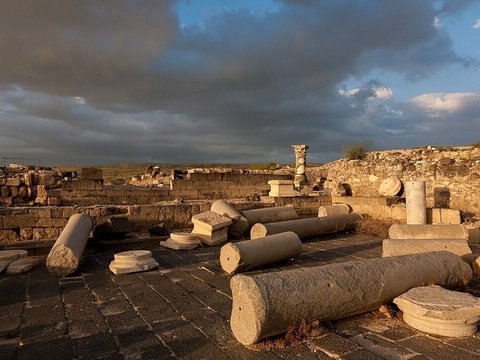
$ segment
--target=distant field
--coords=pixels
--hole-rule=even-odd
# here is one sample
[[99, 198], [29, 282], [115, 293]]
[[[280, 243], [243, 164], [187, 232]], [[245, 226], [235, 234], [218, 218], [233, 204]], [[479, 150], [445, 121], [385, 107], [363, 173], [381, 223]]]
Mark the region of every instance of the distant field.
[[[127, 163], [123, 164], [113, 164], [94, 166], [103, 170], [102, 171], [104, 180], [119, 179], [129, 180], [132, 176], [143, 174], [146, 167], [151, 163]], [[222, 168], [245, 169], [269, 169], [272, 165], [272, 163], [260, 164], [248, 163], [238, 163], [230, 164], [224, 163], [220, 164], [218, 163], [192, 163], [190, 164], [153, 164], [160, 167], [161, 171], [168, 173], [173, 169], [207, 168], [216, 168], [214, 167]], [[58, 166], [53, 169], [59, 171], [79, 171], [81, 167], [79, 166]], [[293, 167], [294, 163], [290, 164], [278, 164], [282, 166], [289, 166]], [[321, 164], [308, 164], [307, 167], [319, 166]]]

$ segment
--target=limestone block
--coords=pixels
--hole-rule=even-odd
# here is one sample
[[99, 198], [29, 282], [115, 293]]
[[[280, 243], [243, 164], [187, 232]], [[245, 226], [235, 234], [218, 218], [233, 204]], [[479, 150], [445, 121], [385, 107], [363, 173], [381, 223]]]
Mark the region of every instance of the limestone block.
[[56, 184], [57, 181], [54, 175], [54, 173], [50, 172], [46, 172], [44, 173], [40, 173], [39, 176], [39, 185], [43, 185], [47, 187], [45, 188], [49, 188]]
[[13, 187], [17, 187], [21, 185], [21, 180], [18, 178], [8, 178], [6, 182], [6, 186]]
[[16, 274], [25, 272], [30, 270], [37, 265], [42, 261], [42, 258], [38, 257], [26, 257], [14, 261], [9, 264], [6, 269], [5, 272], [9, 274]]
[[403, 311], [403, 318], [405, 322], [416, 329], [432, 334], [453, 337], [461, 337], [474, 335], [477, 331], [477, 323], [480, 319], [480, 299], [466, 293], [448, 290], [438, 286], [425, 286], [413, 288], [392, 301]]
[[60, 197], [52, 196], [48, 196], [47, 199], [47, 205], [50, 206], [59, 206], [61, 205], [61, 201]]
[[10, 230], [0, 230], [0, 243], [10, 243], [15, 242], [20, 240], [19, 236], [16, 231]]
[[199, 245], [197, 244], [187, 244], [179, 242], [176, 241], [170, 238], [169, 238], [165, 241], [160, 241], [160, 245], [164, 247], [169, 248], [175, 250], [191, 250], [197, 247]]
[[184, 232], [173, 232], [170, 234], [170, 238], [176, 242], [187, 245], [199, 245], [202, 243], [201, 242], [197, 235], [195, 234]]
[[10, 187], [10, 192], [12, 197], [14, 198], [18, 196], [19, 194], [19, 188], [17, 187]]
[[345, 215], [350, 213], [351, 209], [349, 205], [345, 204], [334, 204], [330, 206], [320, 206], [318, 210], [318, 217], [332, 216]]
[[197, 235], [203, 243], [211, 246], [219, 244], [226, 241], [228, 237], [228, 226], [232, 224], [232, 220], [224, 216], [218, 214], [212, 211], [208, 211], [193, 216], [192, 219], [194, 226], [192, 233]]
[[36, 227], [52, 227], [53, 225], [53, 220], [50, 218], [39, 218], [37, 219], [36, 220]]
[[109, 266], [110, 270], [116, 275], [121, 274], [131, 273], [144, 271], [152, 269], [159, 265], [152, 256], [151, 252], [147, 250], [134, 250], [132, 251], [127, 251], [115, 254], [114, 259]]
[[6, 186], [1, 186], [0, 189], [0, 197], [3, 198], [8, 198], [10, 195], [10, 187]]
[[233, 303], [230, 323], [233, 334], [241, 344], [250, 345], [262, 338], [279, 334], [286, 331], [292, 325], [317, 320], [321, 322], [338, 319], [377, 309], [412, 288], [429, 284], [435, 284], [450, 288], [455, 288], [466, 284], [472, 278], [472, 269], [459, 257], [449, 252], [437, 252], [357, 261], [253, 275], [235, 275], [230, 282]]
[[269, 196], [274, 197], [294, 197], [297, 195], [294, 189], [294, 184], [293, 180], [271, 180], [267, 182], [269, 184], [271, 189], [269, 193]]
[[388, 177], [387, 179], [383, 180], [379, 187], [379, 194], [383, 196], [395, 196], [399, 194], [402, 188], [402, 182], [395, 176], [391, 176], [393, 177]]
[[216, 213], [231, 219], [233, 223], [229, 226], [228, 230], [228, 234], [233, 238], [237, 239], [242, 237], [249, 227], [248, 220], [230, 205], [227, 201], [223, 200], [216, 200], [211, 206], [210, 210], [216, 212]]
[[192, 233], [198, 236], [202, 243], [210, 246], [214, 246], [227, 241], [228, 237], [228, 228], [226, 227], [215, 230], [210, 230], [204, 227], [195, 224]]
[[393, 224], [389, 230], [389, 238], [392, 239], [463, 239], [468, 242], [469, 233], [466, 226], [461, 224], [457, 225], [443, 224], [432, 225], [408, 224]]
[[480, 228], [477, 223], [477, 225], [467, 225], [467, 230], [469, 233], [469, 242], [472, 243], [479, 244], [480, 242]]
[[52, 248], [47, 258], [47, 270], [58, 277], [63, 277], [72, 273], [77, 269], [89, 236], [93, 226], [93, 221], [91, 217], [85, 214], [76, 214], [71, 216], [66, 226]]
[[18, 259], [25, 258], [28, 254], [29, 253], [25, 250], [2, 250], [4, 251], [0, 251], [0, 261], [14, 261]]
[[21, 228], [20, 231], [20, 239], [23, 240], [31, 240], [33, 237], [33, 229], [31, 228]]
[[405, 183], [406, 204], [407, 218], [407, 224], [427, 224], [426, 199], [426, 186], [425, 181], [409, 181]]
[[34, 184], [34, 172], [26, 172], [28, 173], [24, 173], [24, 182], [27, 187], [32, 187]]
[[309, 218], [263, 224], [255, 224], [251, 230], [251, 239], [255, 239], [288, 231], [292, 231], [297, 234], [300, 239], [305, 239], [348, 230], [354, 227], [355, 224], [364, 218], [358, 213], [351, 213], [346, 215], [333, 216]]
[[394, 256], [439, 251], [447, 251], [455, 254], [459, 256], [462, 256], [473, 253], [464, 239], [385, 239], [383, 242], [383, 250], [382, 257]]
[[101, 180], [102, 178], [102, 170], [97, 168], [89, 167], [85, 168], [81, 168], [80, 171], [80, 178], [83, 180]]
[[250, 227], [257, 223], [263, 223], [261, 224], [276, 222], [298, 219], [298, 215], [296, 211], [292, 205], [288, 205], [286, 206], [282, 206], [265, 208], [249, 210], [239, 211], [247, 220]]
[[241, 272], [253, 269], [265, 265], [283, 260], [289, 259], [297, 256], [301, 253], [302, 247], [301, 241], [295, 233], [291, 232], [282, 233], [252, 240], [248, 240], [234, 243], [228, 243], [221, 248], [220, 255], [220, 263], [224, 271], [230, 274], [237, 272]]

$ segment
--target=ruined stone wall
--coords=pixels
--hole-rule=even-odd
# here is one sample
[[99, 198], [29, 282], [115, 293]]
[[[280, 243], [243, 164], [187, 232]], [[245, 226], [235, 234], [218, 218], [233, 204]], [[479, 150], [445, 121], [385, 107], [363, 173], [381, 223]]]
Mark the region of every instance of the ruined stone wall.
[[433, 208], [447, 208], [461, 210], [464, 218], [475, 217], [480, 217], [480, 148], [469, 147], [447, 148], [438, 148], [428, 147], [416, 149], [396, 150], [369, 153], [364, 160], [337, 160], [315, 169], [309, 173], [310, 181], [314, 178], [326, 178], [324, 185], [325, 189], [335, 189], [338, 183], [347, 183], [351, 189], [351, 195], [358, 197], [379, 197], [378, 189], [382, 181], [390, 176], [396, 176], [404, 182], [412, 180], [425, 180], [427, 184], [427, 206]]

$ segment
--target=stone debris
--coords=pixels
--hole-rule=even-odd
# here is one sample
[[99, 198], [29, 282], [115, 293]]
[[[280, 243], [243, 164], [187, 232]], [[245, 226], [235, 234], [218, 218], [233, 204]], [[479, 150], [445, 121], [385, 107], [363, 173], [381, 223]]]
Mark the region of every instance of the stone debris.
[[240, 211], [240, 214], [244, 216], [247, 220], [250, 227], [258, 223], [263, 223], [261, 224], [269, 223], [285, 221], [297, 219], [298, 215], [295, 208], [291, 205], [284, 206], [272, 207], [256, 209]]
[[309, 218], [262, 224], [258, 223], [253, 226], [250, 233], [251, 239], [255, 239], [288, 231], [292, 231], [298, 235], [300, 239], [306, 239], [328, 234], [351, 230], [355, 225], [355, 224], [364, 218], [358, 213], [351, 213], [346, 215], [332, 216]]
[[201, 244], [201, 242], [199, 238], [196, 234], [183, 232], [174, 232], [170, 234], [170, 237], [165, 241], [161, 241], [159, 245], [175, 250], [190, 250], [195, 248]]
[[231, 328], [234, 335], [239, 342], [245, 345], [250, 345], [265, 337], [283, 333], [292, 325], [315, 320], [322, 321], [334, 320], [377, 309], [382, 305], [389, 303], [396, 297], [415, 287], [431, 284], [436, 284], [452, 288], [462, 286], [469, 282], [472, 276], [472, 269], [461, 258], [448, 252], [437, 252], [349, 262], [252, 275], [235, 275], [231, 280], [232, 299]]
[[294, 182], [291, 180], [272, 180], [268, 181], [269, 186], [270, 184], [271, 189], [269, 193], [269, 196], [274, 197], [293, 197], [297, 196], [297, 195], [294, 189]]
[[242, 238], [246, 231], [248, 230], [249, 226], [248, 220], [241, 214], [230, 205], [227, 201], [223, 200], [216, 200], [211, 206], [211, 210], [221, 215], [226, 217], [231, 218], [233, 223], [229, 226], [228, 231], [228, 235], [235, 239]]
[[0, 273], [2, 273], [11, 262], [14, 262], [10, 260], [0, 260]]
[[403, 313], [403, 318], [406, 323], [414, 328], [428, 333], [433, 334], [451, 337], [461, 337], [474, 335], [477, 331], [477, 322], [480, 321], [480, 299], [466, 293], [459, 292], [448, 290], [438, 286], [425, 286], [412, 289], [393, 300], [393, 301]]
[[193, 216], [192, 219], [194, 226], [192, 233], [197, 235], [203, 243], [212, 246], [219, 244], [226, 241], [228, 237], [228, 226], [234, 222], [230, 218], [220, 215], [215, 212], [211, 211], [207, 211]]
[[152, 256], [151, 251], [145, 250], [133, 250], [131, 251], [127, 251], [115, 254], [114, 256], [114, 260], [110, 263], [109, 268], [115, 275], [130, 273], [140, 272], [152, 269], [159, 265]]
[[392, 239], [463, 239], [467, 242], [469, 238], [469, 233], [467, 227], [461, 224], [437, 224], [433, 225], [401, 224], [393, 224], [389, 230], [389, 238]]
[[42, 257], [26, 257], [14, 261], [10, 263], [7, 267], [5, 271], [8, 274], [16, 274], [25, 272], [30, 270], [40, 263], [43, 259]]
[[241, 272], [253, 269], [265, 265], [283, 260], [294, 258], [300, 254], [302, 250], [302, 243], [298, 236], [293, 232], [286, 232], [261, 238], [233, 243], [228, 243], [221, 248], [220, 255], [220, 263], [223, 270], [230, 274], [237, 272]]
[[0, 251], [0, 261], [14, 261], [18, 259], [27, 257], [28, 253], [26, 250], [2, 250], [4, 251]]
[[335, 205], [327, 206], [320, 206], [318, 210], [318, 217], [332, 216], [345, 215], [350, 213], [351, 209], [349, 205], [345, 204], [333, 204]]
[[425, 181], [409, 181], [405, 183], [406, 205], [406, 212], [407, 224], [426, 224], [427, 222], [426, 192], [426, 185]]
[[462, 239], [383, 239], [382, 253], [382, 257], [396, 256], [437, 251], [448, 251], [462, 257], [472, 253], [472, 252], [466, 241]]
[[68, 222], [52, 248], [47, 258], [46, 262], [48, 271], [58, 277], [64, 277], [74, 272], [78, 267], [90, 233], [93, 226], [93, 220], [89, 215], [83, 214], [74, 214], [69, 218]]
[[393, 177], [388, 177], [387, 179], [383, 180], [379, 187], [378, 191], [380, 195], [388, 197], [395, 196], [399, 194], [402, 189], [402, 181], [397, 178], [396, 176], [391, 176]]

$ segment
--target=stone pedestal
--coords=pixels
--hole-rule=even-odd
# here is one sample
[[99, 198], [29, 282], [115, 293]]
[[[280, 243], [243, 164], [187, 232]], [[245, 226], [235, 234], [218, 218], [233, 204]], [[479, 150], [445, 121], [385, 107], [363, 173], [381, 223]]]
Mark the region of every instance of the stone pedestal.
[[230, 284], [232, 291], [232, 311], [230, 324], [234, 335], [239, 342], [245, 345], [250, 345], [265, 337], [276, 335], [284, 332], [291, 326], [304, 321], [308, 323], [315, 320], [324, 321], [339, 319], [377, 309], [382, 305], [390, 302], [396, 297], [415, 287], [431, 284], [435, 284], [450, 288], [455, 288], [466, 284], [472, 278], [472, 269], [460, 257], [448, 252], [429, 253], [349, 262], [254, 275], [234, 275]]
[[299, 189], [306, 184], [306, 156], [309, 146], [307, 145], [291, 145], [294, 150], [296, 159], [295, 160], [295, 177], [294, 182], [295, 188]]
[[109, 267], [112, 272], [117, 275], [122, 274], [138, 272], [149, 270], [154, 268], [159, 265], [152, 256], [151, 252], [147, 250], [133, 250], [131, 251], [127, 251], [115, 254], [114, 256], [114, 260], [110, 263]]
[[271, 180], [267, 182], [270, 185], [271, 189], [269, 193], [269, 196], [274, 197], [295, 197], [296, 193], [294, 189], [294, 182], [290, 180]]
[[204, 243], [211, 246], [219, 244], [226, 241], [228, 237], [228, 226], [232, 224], [232, 220], [230, 218], [220, 215], [215, 212], [211, 211], [207, 211], [193, 216], [192, 219], [194, 226], [192, 233], [197, 235], [200, 240]]
[[427, 224], [426, 196], [426, 192], [425, 181], [410, 181], [405, 183], [406, 204], [406, 208], [407, 224]]

